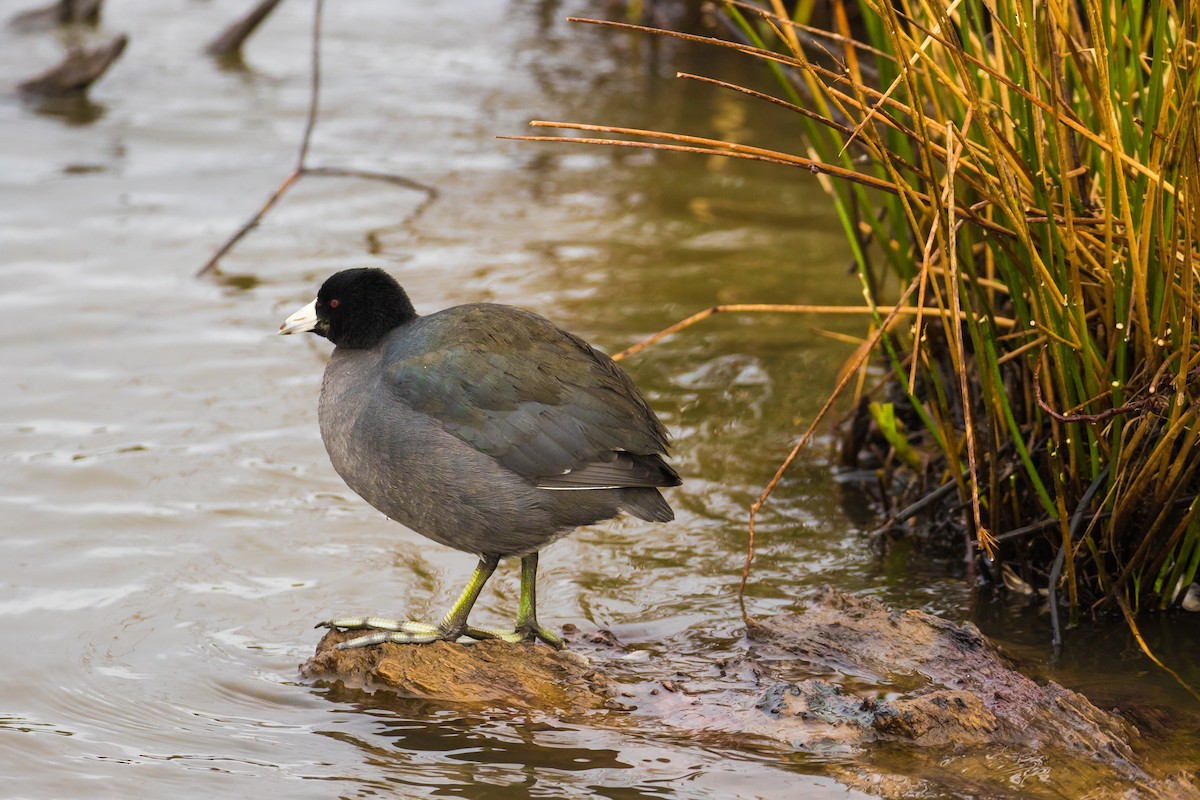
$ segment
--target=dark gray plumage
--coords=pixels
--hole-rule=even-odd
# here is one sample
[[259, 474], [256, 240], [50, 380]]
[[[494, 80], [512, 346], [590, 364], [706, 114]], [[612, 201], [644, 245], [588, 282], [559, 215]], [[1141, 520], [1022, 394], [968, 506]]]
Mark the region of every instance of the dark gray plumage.
[[[479, 555], [485, 572], [474, 594], [502, 556], [523, 556], [530, 574], [527, 588], [523, 568], [522, 609], [529, 591], [530, 611], [525, 628], [538, 628], [532, 608], [536, 551], [580, 526], [611, 518], [623, 510], [647, 521], [668, 522], [674, 515], [656, 487], [677, 486], [680, 478], [664, 461], [668, 434], [630, 378], [608, 357], [538, 315], [508, 306], [484, 304], [458, 306], [423, 317], [416, 314], [403, 290], [382, 270], [359, 269], [339, 272], [324, 283], [316, 300], [284, 323], [282, 334], [312, 329], [337, 345], [325, 371], [319, 409], [322, 436], [334, 467], [350, 487], [385, 515], [442, 544]], [[474, 632], [463, 614], [442, 624], [439, 639]], [[363, 638], [396, 641], [427, 641], [410, 623], [403, 633]], [[546, 639], [542, 630], [519, 630], [518, 634]], [[338, 624], [342, 627], [395, 627]]]

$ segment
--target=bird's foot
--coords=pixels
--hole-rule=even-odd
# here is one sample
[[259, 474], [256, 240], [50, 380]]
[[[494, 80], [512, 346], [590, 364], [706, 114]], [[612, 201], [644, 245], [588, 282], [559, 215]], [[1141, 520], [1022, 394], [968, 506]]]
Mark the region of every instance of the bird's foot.
[[338, 618], [317, 623], [316, 627], [322, 627], [343, 630], [366, 630], [372, 633], [336, 644], [336, 649], [351, 649], [372, 646], [388, 642], [407, 644], [429, 643], [443, 638], [441, 630], [435, 626], [424, 623], [378, 617], [355, 617], [351, 618]]
[[519, 620], [513, 634], [514, 638], [505, 639], [509, 641], [525, 642], [532, 641], [541, 641], [557, 650], [564, 650], [565, 644], [562, 638], [537, 622], [536, 617], [523, 620]]
[[372, 633], [336, 644], [336, 649], [351, 649], [373, 646], [385, 643], [410, 644], [424, 644], [440, 641], [456, 642], [464, 638], [472, 640], [497, 639], [514, 642], [524, 641], [525, 637], [514, 631], [501, 631], [465, 625], [455, 627], [377, 617], [355, 617], [351, 618], [339, 618], [321, 622], [314, 626], [344, 630], [368, 630]]

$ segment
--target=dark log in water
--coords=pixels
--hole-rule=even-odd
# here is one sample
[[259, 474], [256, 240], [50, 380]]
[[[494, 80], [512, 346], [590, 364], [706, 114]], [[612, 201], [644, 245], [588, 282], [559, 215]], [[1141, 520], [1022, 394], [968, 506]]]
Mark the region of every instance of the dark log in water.
[[95, 25], [99, 24], [103, 0], [61, 0], [49, 6], [19, 13], [11, 18], [10, 25], [21, 30], [27, 31], [74, 24]]
[[62, 62], [42, 73], [20, 83], [17, 88], [24, 94], [45, 97], [55, 97], [83, 93], [110, 68], [123, 52], [129, 40], [122, 33], [106, 44], [92, 50], [76, 49], [69, 51]]
[[236, 59], [240, 57], [242, 48], [245, 42], [280, 2], [280, 0], [262, 0], [242, 18], [233, 23], [205, 47], [205, 52], [212, 56], [222, 59]]

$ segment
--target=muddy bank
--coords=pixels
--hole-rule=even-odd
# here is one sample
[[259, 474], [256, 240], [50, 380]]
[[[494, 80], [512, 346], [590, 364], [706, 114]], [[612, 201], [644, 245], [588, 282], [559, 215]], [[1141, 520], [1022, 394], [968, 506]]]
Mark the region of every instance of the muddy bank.
[[1154, 760], [1153, 746], [1132, 723], [1053, 682], [1040, 684], [1023, 675], [970, 624], [958, 625], [919, 611], [894, 612], [875, 602], [827, 589], [816, 593], [804, 613], [750, 623], [741, 655], [715, 666], [713, 675], [690, 675], [665, 668], [658, 679], [632, 674], [625, 649], [610, 637], [567, 631], [571, 649], [560, 653], [542, 646], [489, 642], [336, 650], [333, 645], [354, 635], [330, 631], [301, 671], [309, 679], [356, 688], [386, 689], [404, 696], [443, 702], [542, 710], [568, 720], [627, 725], [709, 739], [716, 743], [818, 755], [831, 760], [827, 772], [851, 787], [884, 797], [979, 794], [995, 797], [1200, 797], [1195, 766]]

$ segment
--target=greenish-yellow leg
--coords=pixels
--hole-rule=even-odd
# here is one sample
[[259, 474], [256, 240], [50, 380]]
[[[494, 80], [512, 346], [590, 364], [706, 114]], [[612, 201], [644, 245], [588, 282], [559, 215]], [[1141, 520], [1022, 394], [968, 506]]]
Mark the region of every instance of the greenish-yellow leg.
[[467, 586], [438, 627], [445, 639], [452, 641], [467, 633], [468, 628], [467, 623], [468, 617], [484, 586], [496, 569], [499, 559], [493, 556], [482, 556]]
[[374, 617], [339, 618], [319, 623], [317, 627], [325, 627], [356, 630], [369, 630], [375, 632], [338, 644], [338, 649], [358, 648], [390, 642], [404, 644], [430, 643], [436, 641], [455, 641], [464, 636], [474, 639], [500, 639], [511, 642], [540, 640], [557, 649], [562, 649], [564, 645], [560, 637], [538, 623], [536, 613], [536, 579], [538, 556], [536, 552], [521, 558], [521, 589], [515, 631], [501, 631], [472, 627], [467, 624], [468, 617], [484, 586], [495, 570], [499, 559], [491, 556], [482, 557], [466, 588], [441, 623], [436, 626], [423, 623]]
[[521, 640], [538, 639], [557, 649], [562, 649], [564, 644], [561, 638], [538, 623], [536, 615], [536, 577], [538, 561], [538, 553], [534, 552], [521, 558], [521, 587], [518, 613], [515, 632]]
[[339, 618], [320, 623], [316, 626], [344, 629], [362, 629], [376, 631], [370, 634], [340, 643], [337, 649], [346, 649], [370, 646], [387, 642], [406, 644], [430, 643], [436, 641], [455, 641], [463, 636], [478, 639], [500, 638], [511, 641], [521, 641], [514, 633], [475, 628], [467, 624], [468, 617], [482, 589], [497, 567], [499, 558], [489, 556], [481, 558], [466, 588], [441, 623], [437, 626], [421, 623], [373, 617]]

